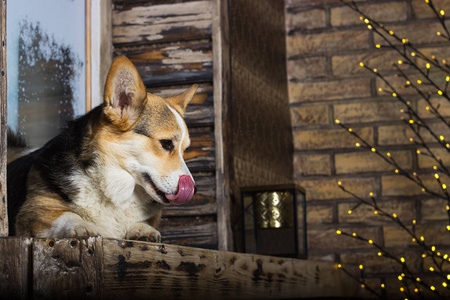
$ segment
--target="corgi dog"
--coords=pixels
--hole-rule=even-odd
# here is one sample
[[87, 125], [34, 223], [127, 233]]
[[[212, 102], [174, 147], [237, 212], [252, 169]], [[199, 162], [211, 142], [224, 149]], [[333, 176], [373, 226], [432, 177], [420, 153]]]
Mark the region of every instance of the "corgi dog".
[[104, 93], [104, 102], [85, 115], [69, 123], [65, 130], [42, 147], [9, 163], [7, 169], [8, 215], [10, 222], [10, 235], [38, 237], [72, 237], [101, 235], [105, 237], [160, 242], [162, 237], [157, 229], [163, 208], [169, 204], [180, 205], [189, 202], [195, 193], [194, 179], [183, 158], [184, 151], [190, 144], [188, 129], [183, 117], [186, 107], [196, 93], [197, 85], [176, 96], [164, 98], [148, 93], [133, 63], [125, 57], [118, 57], [113, 63], [107, 76]]

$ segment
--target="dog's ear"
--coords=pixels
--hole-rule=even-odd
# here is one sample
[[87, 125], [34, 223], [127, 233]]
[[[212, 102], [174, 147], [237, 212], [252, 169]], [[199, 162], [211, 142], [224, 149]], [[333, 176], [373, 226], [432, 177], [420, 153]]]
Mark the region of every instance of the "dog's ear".
[[133, 63], [127, 58], [123, 56], [117, 58], [113, 63], [108, 74], [105, 86], [103, 110], [109, 121], [124, 131], [130, 129], [138, 119], [145, 105], [147, 96], [146, 89]]
[[194, 85], [182, 93], [178, 95], [170, 97], [165, 98], [165, 100], [171, 104], [183, 117], [185, 110], [185, 109], [189, 102], [191, 101], [197, 90], [198, 86], [199, 85], [195, 84]]

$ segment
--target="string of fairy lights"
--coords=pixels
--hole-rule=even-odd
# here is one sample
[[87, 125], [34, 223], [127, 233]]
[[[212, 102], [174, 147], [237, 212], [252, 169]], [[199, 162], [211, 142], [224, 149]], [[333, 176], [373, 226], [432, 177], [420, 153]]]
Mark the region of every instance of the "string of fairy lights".
[[[450, 102], [450, 96], [448, 90], [450, 79], [450, 66], [445, 59], [439, 60], [433, 55], [429, 57], [416, 48], [407, 38], [402, 38], [382, 24], [370, 18], [361, 11], [355, 2], [341, 1], [361, 15], [360, 19], [367, 24], [367, 28], [382, 38], [386, 45], [376, 44], [377, 49], [388, 47], [395, 50], [401, 57], [394, 65], [396, 75], [404, 80], [403, 88], [411, 88], [427, 103], [425, 108], [435, 119], [439, 120], [450, 130], [450, 123], [439, 111], [440, 105], [433, 103], [433, 97], [437, 95]], [[427, 123], [411, 102], [404, 97], [386, 77], [379, 73], [377, 69], [360, 62], [360, 66], [365, 68], [382, 81], [386, 87], [377, 89], [381, 93], [387, 93], [404, 105], [400, 112], [405, 115], [400, 118], [408, 127], [415, 137], [409, 139], [416, 148], [416, 154], [429, 157], [436, 163], [433, 167], [434, 177], [440, 189], [428, 186], [422, 175], [404, 169], [389, 152], [384, 153], [366, 141], [354, 130], [336, 119], [335, 122], [358, 139], [354, 146], [367, 149], [380, 157], [394, 168], [394, 172], [407, 178], [419, 186], [423, 192], [433, 196], [448, 201], [445, 207], [449, 221], [446, 228], [450, 233], [450, 195], [447, 186], [441, 176], [445, 176], [450, 179], [450, 171], [440, 156], [436, 154], [433, 147], [438, 146], [450, 154], [450, 142], [441, 134], [436, 134], [434, 128]], [[377, 255], [392, 260], [401, 267], [401, 273], [397, 276], [401, 284], [400, 290], [404, 295], [406, 300], [412, 297], [426, 298], [425, 291], [430, 291], [439, 298], [445, 298], [439, 289], [450, 290], [450, 255], [437, 250], [436, 246], [427, 243], [424, 236], [416, 232], [417, 220], [412, 220], [411, 224], [404, 224], [396, 213], [389, 213], [380, 206], [372, 191], [369, 195], [370, 201], [359, 196], [346, 189], [340, 180], [337, 184], [341, 190], [350, 195], [358, 201], [355, 206], [348, 210], [348, 214], [352, 214], [359, 206], [364, 205], [370, 207], [375, 215], [387, 218], [400, 227], [410, 236], [411, 240], [422, 251], [421, 258], [425, 261], [430, 259], [432, 263], [427, 270], [441, 279], [439, 285], [428, 283], [425, 279], [415, 276], [405, 257], [398, 257], [373, 240], [360, 236], [356, 232], [350, 233], [337, 229], [336, 234], [350, 237], [369, 244], [377, 250]], [[360, 276], [356, 277], [339, 263], [337, 267], [359, 282], [361, 287], [381, 298], [386, 298], [386, 283], [381, 281], [380, 290], [372, 288], [368, 285], [364, 276], [364, 266], [359, 264]], [[446, 19], [445, 11], [436, 9], [432, 0], [425, 0], [442, 26], [443, 31], [437, 31], [436, 35], [450, 41], [450, 33], [445, 23]], [[445, 73], [440, 82], [435, 80], [433, 70]], [[414, 73], [407, 73], [401, 68], [405, 65], [410, 66]], [[424, 63], [424, 67], [419, 66], [416, 59], [421, 59]], [[411, 79], [418, 74], [420, 79]], [[425, 138], [425, 134], [431, 137]]]

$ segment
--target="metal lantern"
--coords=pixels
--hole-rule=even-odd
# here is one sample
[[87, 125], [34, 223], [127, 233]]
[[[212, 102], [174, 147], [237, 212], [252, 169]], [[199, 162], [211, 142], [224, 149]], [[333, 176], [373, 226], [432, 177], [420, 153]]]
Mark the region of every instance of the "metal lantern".
[[247, 187], [241, 188], [243, 241], [243, 252], [286, 257], [306, 258], [307, 254], [306, 217], [306, 208], [305, 193], [304, 189], [296, 185], [274, 185], [272, 186], [265, 186]]

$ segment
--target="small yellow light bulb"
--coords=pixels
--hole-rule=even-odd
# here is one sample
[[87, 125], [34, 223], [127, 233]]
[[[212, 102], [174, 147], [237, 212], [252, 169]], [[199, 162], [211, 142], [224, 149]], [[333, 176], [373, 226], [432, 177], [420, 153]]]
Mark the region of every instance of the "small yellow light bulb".
[[443, 287], [447, 287], [447, 283], [445, 282], [442, 283]]
[[395, 169], [395, 173], [399, 173], [399, 170], [397, 169]]
[[415, 57], [413, 56], [417, 55], [413, 52], [411, 54], [411, 56]]
[[380, 48], [382, 46], [380, 44], [376, 44], [376, 48]]
[[434, 272], [434, 268], [432, 267], [431, 267], [428, 269], [432, 272]]
[[358, 64], [362, 67], [365, 65], [363, 64], [365, 63], [361, 62]]
[[390, 35], [393, 35], [394, 33], [391, 29], [389, 32]]
[[374, 67], [373, 72], [375, 72], [376, 74], [377, 70], [376, 67], [375, 69]]
[[376, 152], [376, 149], [375, 148], [371, 148], [372, 153], [373, 152]]
[[368, 240], [368, 243], [373, 244], [373, 240]]
[[440, 140], [443, 141], [445, 139], [443, 135], [440, 135]]
[[402, 60], [398, 60], [398, 64], [402, 64], [404, 62]]
[[439, 89], [437, 93], [440, 95], [443, 95], [443, 92], [440, 90]]
[[399, 274], [398, 278], [401, 282], [403, 279], [404, 278], [400, 275]]
[[409, 122], [411, 124], [415, 123], [414, 122], [414, 120], [410, 119]]
[[352, 212], [352, 210], [348, 210], [348, 214], [351, 214]]
[[364, 284], [363, 284], [361, 284], [361, 288], [363, 288], [364, 290], [365, 286]]
[[446, 81], [449, 82], [450, 80], [450, 76], [446, 76]]
[[343, 183], [340, 181], [338, 181], [338, 185], [341, 185]]
[[381, 285], [381, 288], [385, 289], [383, 288], [385, 288], [385, 284], [383, 282]]
[[378, 211], [375, 210], [374, 213], [376, 216], [378, 213]]
[[449, 211], [450, 210], [450, 206], [448, 205], [446, 205], [446, 210]]
[[373, 195], [374, 195], [372, 191], [371, 193], [370, 191], [369, 196], [373, 197]]
[[403, 287], [401, 287], [400, 290], [402, 292], [404, 292], [405, 291]]
[[417, 223], [416, 220], [414, 220], [411, 222], [415, 225]]
[[361, 269], [363, 269], [363, 265], [359, 265], [359, 269], [363, 270]]
[[415, 293], [418, 293], [419, 291], [418, 287], [417, 289], [416, 287], [414, 290]]
[[394, 97], [397, 97], [397, 94], [396, 93], [392, 93], [393, 98]]
[[444, 189], [446, 189], [446, 184], [442, 184], [442, 189], [446, 190]]
[[440, 13], [443, 17], [445, 14], [444, 10], [440, 10]]
[[431, 69], [429, 68], [431, 67], [429, 63], [427, 63], [426, 66], [427, 69]]
[[447, 277], [448, 280], [450, 280], [450, 274], [448, 274]]
[[352, 128], [349, 128], [348, 131], [351, 132], [352, 132]]
[[373, 26], [369, 25], [366, 27], [371, 30], [373, 28], [371, 27]]
[[393, 213], [393, 217], [396, 218], [397, 218], [397, 214], [395, 213]]
[[421, 80], [417, 80], [417, 83], [420, 84], [423, 82]]
[[450, 225], [446, 225], [448, 226], [446, 227], [449, 232], [450, 230]]
[[405, 84], [410, 85], [411, 84], [409, 80], [405, 82], [407, 83]]
[[437, 173], [434, 175], [436, 179], [439, 179], [439, 175]]
[[419, 154], [421, 153], [420, 150], [417, 150], [416, 153]]
[[340, 122], [337, 118], [335, 121], [336, 124], [339, 124]]
[[435, 289], [435, 287], [434, 286], [430, 286], [430, 289], [434, 291]]
[[356, 147], [360, 147], [360, 143], [356, 143], [355, 145]]
[[380, 252], [378, 252], [378, 256], [382, 256], [382, 253]]
[[442, 34], [438, 31], [437, 33], [436, 31], [436, 35], [439, 36]]
[[386, 155], [389, 157], [392, 155], [388, 152]]
[[420, 238], [421, 241], [424, 241], [424, 237], [422, 235]]
[[436, 248], [434, 247], [436, 246], [432, 246], [431, 249], [433, 252], [434, 252]]
[[436, 170], [437, 170], [437, 166], [433, 166], [433, 169]]
[[416, 279], [417, 282], [420, 282], [421, 280], [418, 276]]
[[405, 263], [405, 258], [401, 257], [400, 259], [402, 263]]
[[339, 236], [342, 232], [340, 230], [337, 230], [336, 232]]

